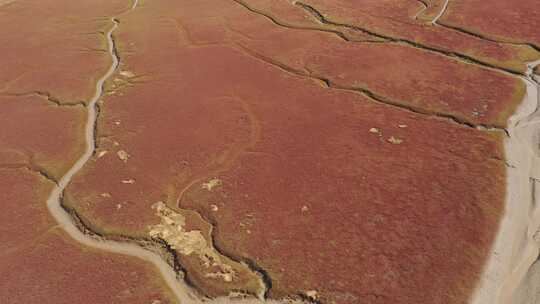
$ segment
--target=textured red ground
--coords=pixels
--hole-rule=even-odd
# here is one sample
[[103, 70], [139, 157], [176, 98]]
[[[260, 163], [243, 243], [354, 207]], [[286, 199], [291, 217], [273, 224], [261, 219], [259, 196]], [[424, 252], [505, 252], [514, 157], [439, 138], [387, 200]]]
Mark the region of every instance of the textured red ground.
[[[92, 228], [106, 234], [148, 237], [149, 227], [160, 222], [151, 206], [162, 200], [178, 212], [188, 209], [197, 211], [214, 226], [214, 242], [222, 252], [238, 260], [252, 261], [267, 272], [272, 281], [271, 297], [279, 298], [287, 295], [310, 294], [325, 303], [464, 303], [474, 288], [495, 233], [503, 206], [505, 173], [501, 131], [485, 132], [440, 116], [451, 116], [467, 122], [503, 126], [523, 92], [518, 79], [419, 49], [398, 45], [371, 45], [346, 43], [331, 33], [280, 26], [232, 1], [160, 1], [144, 2], [138, 11], [122, 18], [117, 37], [122, 64], [108, 87], [109, 93], [101, 105], [97, 155], [67, 189], [68, 202]], [[395, 105], [383, 105], [353, 89], [368, 89]], [[217, 293], [211, 280], [198, 282], [198, 287], [212, 295]], [[328, 89], [318, 78], [327, 78], [334, 84], [348, 89]], [[204, 184], [214, 179], [221, 181], [210, 190]], [[197, 277], [192, 268], [187, 277]]]
[[[523, 84], [518, 80], [485, 68], [464, 64], [450, 58], [399, 44], [371, 43], [348, 43], [330, 33], [308, 30], [290, 29], [286, 27], [276, 26], [267, 18], [252, 13], [234, 1], [229, 1], [219, 6], [220, 16], [215, 18], [217, 8], [200, 4], [192, 9], [179, 10], [168, 20], [175, 23], [182, 38], [197, 46], [226, 40], [233, 45], [238, 46], [251, 55], [278, 65], [286, 65], [299, 74], [310, 75], [327, 79], [337, 86], [355, 89], [366, 89], [389, 100], [421, 111], [453, 116], [462, 121], [503, 127], [514, 106], [522, 99], [524, 91]], [[204, 18], [210, 20], [204, 23], [199, 21]], [[198, 8], [205, 13], [196, 13]], [[420, 66], [417, 62], [424, 62]]]
[[87, 1], [45, 0], [37, 2], [26, 0], [20, 0], [0, 6], [0, 26], [4, 29], [1, 36], [0, 51], [2, 55], [0, 70], [0, 93], [25, 93], [38, 92], [49, 93], [54, 98], [64, 103], [80, 102], [89, 100], [94, 92], [96, 79], [110, 66], [109, 56], [104, 52], [106, 46], [103, 34], [111, 25], [109, 16], [119, 13], [129, 6], [129, 2], [120, 0], [93, 2]]
[[139, 303], [143, 304], [154, 303], [173, 303], [169, 292], [153, 267], [137, 259], [95, 251], [81, 246], [73, 241], [58, 228], [48, 213], [44, 203], [49, 192], [52, 188], [52, 184], [35, 173], [24, 169], [0, 169], [0, 185], [11, 185], [2, 189], [0, 196], [4, 206], [0, 218], [2, 225], [0, 229], [0, 271], [2, 275], [0, 282], [0, 297], [3, 303], [58, 303]]
[[84, 146], [83, 127], [86, 122], [86, 111], [81, 105], [65, 106], [57, 105], [86, 101], [93, 93], [95, 80], [104, 72], [110, 63], [109, 55], [96, 49], [104, 47], [104, 36], [98, 33], [109, 25], [108, 16], [118, 12], [130, 4], [123, 1], [16, 1], [0, 5], [0, 23], [3, 30], [0, 36], [0, 177], [0, 200], [2, 207], [0, 214], [0, 303], [152, 303], [157, 300], [168, 304], [172, 297], [155, 269], [139, 260], [92, 250], [79, 245], [62, 232], [47, 210], [46, 200], [53, 186], [53, 179], [59, 179], [83, 152]]
[[[407, 41], [448, 53], [454, 53], [467, 56], [473, 59], [496, 66], [522, 72], [526, 70], [524, 62], [531, 61], [540, 56], [532, 47], [499, 43], [483, 39], [439, 25], [430, 24], [432, 20], [442, 9], [440, 1], [433, 1], [422, 16], [423, 21], [415, 17], [423, 8], [419, 1], [388, 0], [380, 1], [363, 1], [360, 6], [357, 1], [351, 0], [305, 0], [297, 3], [309, 5], [314, 8], [328, 20], [337, 23], [359, 28], [363, 30], [390, 38]], [[289, 1], [249, 0], [238, 0], [263, 11], [279, 19], [287, 20], [299, 13], [294, 10], [302, 10], [301, 5], [294, 5]], [[275, 10], [276, 2], [289, 9]], [[523, 28], [514, 23], [515, 27]], [[269, 2], [275, 3], [270, 7]], [[312, 14], [310, 19], [314, 20]], [[281, 13], [286, 11], [290, 13]]]
[[[538, 28], [540, 24], [540, 9], [537, 2], [533, 0], [512, 1], [498, 0], [490, 1], [488, 6], [485, 1], [477, 0], [471, 0], [465, 1], [461, 0], [459, 1], [450, 1], [447, 12], [441, 20], [442, 22], [485, 36], [502, 41], [506, 41], [518, 43], [529, 43], [535, 45], [537, 49], [540, 49], [540, 32]], [[485, 16], [490, 16], [490, 18], [485, 18]]]
[[27, 166], [37, 170], [43, 170], [52, 177], [58, 180], [72, 165], [85, 148], [84, 138], [80, 135], [84, 134], [84, 124], [86, 120], [86, 110], [81, 106], [58, 106], [47, 101], [45, 97], [30, 95], [17, 97], [0, 96], [0, 104], [2, 111], [0, 111], [0, 125], [2, 129], [0, 133], [0, 152], [5, 156], [2, 161], [9, 164], [11, 157], [15, 157]]
[[84, 148], [79, 139], [85, 119], [83, 107], [58, 107], [38, 98], [0, 98], [0, 154], [1, 192], [3, 211], [1, 215], [1, 238], [0, 246], [2, 255], [12, 252], [18, 253], [54, 226], [54, 220], [49, 216], [46, 205], [47, 194], [52, 188], [52, 180], [47, 179], [42, 173], [56, 179], [68, 169], [68, 164], [73, 163]]
[[[523, 96], [524, 86], [520, 81], [499, 73], [474, 66], [465, 65], [438, 55], [403, 46], [378, 44], [357, 46], [342, 42], [324, 34], [298, 33], [291, 35], [280, 29], [268, 29], [252, 40], [237, 36], [236, 41], [250, 50], [252, 55], [262, 58], [270, 58], [274, 61], [295, 68], [303, 73], [330, 80], [337, 87], [356, 89], [366, 89], [389, 101], [418, 111], [453, 116], [459, 121], [504, 127], [507, 119]], [[259, 31], [263, 24], [258, 22], [257, 26], [244, 27], [243, 31]], [[279, 45], [272, 42], [277, 40], [281, 41]], [[415, 64], [423, 61], [422, 65]]]
[[[37, 165], [44, 159], [43, 171], [61, 172], [60, 168], [80, 151], [71, 151], [80, 135], [77, 128], [68, 127], [79, 116], [64, 117], [67, 108], [53, 107], [48, 111], [29, 111], [23, 116], [5, 106], [7, 102], [3, 100], [0, 104], [4, 113], [12, 114], [14, 119], [40, 122], [39, 127], [28, 124], [23, 127], [14, 128], [1, 119], [2, 130], [14, 130], [20, 136], [16, 146], [2, 141], [0, 171], [0, 198], [3, 210], [0, 214], [0, 271], [2, 275], [0, 282], [0, 297], [3, 303], [76, 303], [88, 301], [92, 303], [150, 303], [154, 300], [160, 300], [164, 303], [168, 303], [172, 297], [157, 273], [151, 266], [136, 259], [99, 252], [85, 248], [72, 241], [58, 227], [48, 212], [45, 202], [54, 183], [34, 171], [34, 166], [23, 151], [31, 155], [36, 151], [33, 146], [40, 139], [31, 135], [42, 130], [49, 131], [48, 138], [55, 138], [55, 151], [50, 153], [48, 149], [39, 150], [40, 159], [36, 160]], [[22, 108], [33, 103], [25, 100], [17, 100]], [[55, 155], [64, 155], [65, 161], [61, 162], [54, 159]], [[5, 132], [0, 132], [0, 138], [5, 139]], [[42, 109], [47, 106], [35, 106]], [[54, 126], [62, 124], [63, 128]]]

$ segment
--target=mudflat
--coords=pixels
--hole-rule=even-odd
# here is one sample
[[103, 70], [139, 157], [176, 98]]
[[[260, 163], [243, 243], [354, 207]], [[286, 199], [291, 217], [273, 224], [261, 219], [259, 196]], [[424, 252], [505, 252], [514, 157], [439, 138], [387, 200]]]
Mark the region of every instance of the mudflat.
[[[203, 303], [281, 303], [294, 301], [308, 303], [533, 303], [538, 219], [535, 212], [536, 154], [537, 63], [540, 53], [531, 27], [539, 24], [533, 17], [522, 23], [478, 21], [478, 4], [447, 1], [367, 1], [360, 6], [354, 1], [341, 0], [269, 1], [265, 0], [155, 1], [0, 2], [0, 23], [14, 29], [3, 34], [0, 85], [0, 184], [6, 205], [0, 255], [5, 256], [0, 288], [11, 303], [34, 301], [58, 303], [84, 298], [96, 303]], [[486, 14], [505, 19], [511, 14], [537, 14], [530, 0], [510, 8], [497, 1]], [[52, 282], [66, 282], [59, 289]]]

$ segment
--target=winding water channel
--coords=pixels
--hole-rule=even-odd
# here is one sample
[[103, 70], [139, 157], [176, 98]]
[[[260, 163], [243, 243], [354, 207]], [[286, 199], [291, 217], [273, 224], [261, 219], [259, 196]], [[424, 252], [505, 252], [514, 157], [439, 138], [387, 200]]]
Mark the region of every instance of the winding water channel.
[[[105, 82], [117, 71], [119, 64], [119, 58], [116, 53], [116, 48], [113, 34], [120, 24], [116, 17], [111, 18], [112, 27], [106, 34], [108, 52], [112, 61], [108, 70], [96, 83], [94, 95], [86, 106], [87, 112], [87, 119], [85, 129], [85, 136], [86, 148], [83, 154], [57, 183], [47, 200], [48, 209], [61, 228], [67, 232], [73, 239], [86, 246], [110, 252], [137, 257], [154, 264], [161, 274], [164, 280], [175, 296], [178, 303], [185, 304], [212, 303], [216, 304], [225, 303], [251, 304], [268, 303], [301, 303], [301, 301], [286, 300], [280, 301], [251, 298], [238, 299], [220, 298], [210, 300], [199, 296], [173, 269], [161, 256], [134, 243], [114, 241], [96, 237], [80, 230], [71, 216], [61, 205], [64, 190], [71, 181], [74, 175], [78, 173], [90, 159], [96, 150], [95, 135], [95, 129], [97, 121], [97, 111], [96, 104], [103, 95]], [[122, 14], [135, 10], [139, 3], [135, 0], [130, 9]]]
[[[293, 302], [289, 301], [258, 300], [253, 298], [234, 300], [226, 298], [221, 298], [210, 300], [199, 297], [159, 255], [133, 243], [105, 240], [85, 233], [80, 230], [70, 215], [62, 208], [61, 203], [63, 192], [72, 179], [84, 166], [90, 159], [95, 151], [95, 128], [97, 120], [96, 102], [103, 96], [104, 84], [116, 71], [119, 65], [119, 59], [116, 53], [113, 34], [119, 25], [117, 18], [111, 18], [112, 26], [106, 34], [108, 50], [112, 62], [108, 70], [96, 83], [94, 95], [87, 105], [87, 120], [85, 130], [86, 149], [83, 154], [58, 182], [47, 200], [47, 206], [51, 214], [63, 229], [74, 239], [84, 245], [109, 252], [138, 257], [155, 265], [176, 297], [179, 303], [185, 304], [208, 303], [276, 303]], [[538, 84], [534, 84], [531, 69], [523, 79], [527, 85], [527, 96], [521, 109], [509, 122], [510, 139], [504, 144], [508, 147], [509, 161], [519, 163], [523, 166], [532, 165], [536, 162], [540, 163], [540, 158], [534, 153], [530, 154], [531, 145], [537, 142], [534, 132], [538, 131], [540, 124], [540, 119], [534, 115], [538, 113]], [[505, 299], [505, 294], [516, 288], [514, 282], [520, 282], [527, 270], [538, 254], [539, 249], [533, 234], [540, 229], [540, 207], [536, 206], [532, 213], [519, 214], [513, 215], [512, 221], [521, 218], [529, 223], [526, 228], [529, 232], [528, 241], [523, 258], [516, 266], [507, 273], [512, 280], [505, 279], [492, 286], [487, 281], [486, 291], [501, 289], [497, 295], [502, 298], [491, 303], [503, 303], [500, 299]], [[530, 174], [523, 169], [510, 172], [510, 186], [530, 177]], [[502, 240], [523, 229], [514, 227], [510, 222], [503, 222], [502, 231], [503, 235], [498, 238]], [[514, 200], [519, 204], [522, 195], [529, 195], [521, 193], [523, 189], [510, 189], [510, 209]], [[487, 272], [499, 273], [497, 269], [501, 264], [495, 263], [488, 267]], [[506, 244], [502, 241], [496, 244], [495, 250], [505, 251], [502, 247]], [[448, 0], [438, 16], [433, 20], [434, 24], [444, 12], [448, 2]], [[132, 7], [126, 13], [136, 9], [139, 1], [135, 0]]]
[[[97, 114], [96, 103], [102, 97], [104, 89], [104, 84], [114, 73], [117, 69], [119, 64], [119, 59], [115, 52], [115, 46], [113, 38], [113, 33], [118, 27], [118, 22], [114, 16], [111, 20], [113, 25], [106, 35], [108, 50], [112, 62], [109, 68], [106, 72], [96, 83], [94, 95], [87, 105], [87, 120], [85, 130], [86, 149], [83, 154], [58, 182], [47, 200], [47, 206], [51, 214], [63, 229], [74, 239], [84, 245], [113, 253], [123, 254], [137, 257], [152, 263], [158, 268], [167, 284], [182, 304], [198, 303], [197, 299], [187, 285], [177, 278], [177, 274], [173, 270], [161, 257], [154, 253], [144, 249], [138, 245], [125, 242], [118, 242], [99, 239], [86, 234], [79, 230], [70, 215], [62, 208], [61, 203], [63, 193], [66, 187], [70, 182], [75, 174], [86, 164], [93, 154], [96, 148], [94, 139], [95, 127], [97, 119]], [[129, 11], [136, 9], [138, 1], [135, 1]]]

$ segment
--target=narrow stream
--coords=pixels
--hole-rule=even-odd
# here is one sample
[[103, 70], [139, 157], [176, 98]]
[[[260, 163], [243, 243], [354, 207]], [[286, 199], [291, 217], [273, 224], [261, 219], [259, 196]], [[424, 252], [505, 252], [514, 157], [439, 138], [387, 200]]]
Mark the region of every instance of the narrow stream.
[[[261, 300], [254, 298], [237, 299], [223, 298], [210, 299], [202, 298], [176, 274], [172, 267], [165, 262], [158, 254], [145, 249], [134, 243], [122, 242], [100, 239], [84, 233], [78, 229], [70, 214], [62, 208], [61, 203], [64, 190], [71, 181], [74, 175], [82, 169], [92, 156], [96, 148], [94, 140], [97, 115], [96, 103], [103, 96], [104, 84], [115, 72], [119, 65], [119, 59], [115, 51], [115, 43], [113, 39], [113, 33], [118, 27], [118, 20], [114, 16], [111, 20], [113, 25], [106, 35], [108, 50], [112, 62], [108, 70], [96, 83], [94, 95], [87, 105], [87, 119], [85, 130], [86, 149], [84, 153], [59, 181], [47, 199], [47, 205], [48, 209], [61, 228], [65, 230], [73, 239], [86, 246], [110, 252], [137, 257], [154, 264], [160, 272], [165, 282], [176, 297], [178, 303], [185, 304], [194, 304], [207, 303], [218, 304], [233, 303], [238, 304], [283, 303], [303, 303], [302, 301], [290, 300]], [[136, 9], [139, 1], [135, 0], [127, 13]]]
[[[113, 33], [118, 27], [118, 21], [113, 17], [110, 21], [114, 24], [106, 34], [108, 49], [112, 62], [108, 70], [96, 83], [94, 95], [87, 105], [87, 119], [85, 130], [86, 149], [83, 154], [58, 182], [47, 200], [47, 206], [51, 214], [62, 228], [74, 239], [84, 245], [109, 252], [133, 256], [152, 263], [157, 267], [166, 283], [181, 304], [218, 303], [240, 303], [244, 304], [267, 303], [302, 303], [298, 301], [285, 300], [281, 301], [268, 300], [264, 301], [253, 298], [236, 300], [232, 300], [228, 298], [220, 298], [212, 300], [201, 298], [188, 286], [160, 256], [143, 248], [136, 244], [99, 239], [86, 234], [80, 231], [71, 217], [61, 206], [63, 192], [74, 176], [91, 158], [95, 150], [94, 134], [97, 118], [96, 103], [103, 96], [104, 84], [115, 72], [119, 65], [119, 60], [115, 52], [115, 43], [113, 39]], [[538, 101], [536, 92], [538, 87], [532, 80], [531, 70], [528, 71], [527, 78], [523, 78], [527, 85], [528, 98], [523, 102], [528, 110], [515, 114], [509, 128], [512, 137], [507, 144], [520, 149], [530, 149], [532, 142], [530, 136], [531, 129], [537, 130], [539, 122], [529, 120], [531, 113], [537, 112]], [[538, 246], [531, 238], [528, 249], [531, 253], [512, 273], [514, 278], [521, 279], [525, 270], [535, 260], [531, 258], [537, 256]], [[540, 213], [537, 218], [529, 219], [531, 225], [530, 229], [536, 230], [540, 225]], [[504, 285], [502, 289], [510, 290], [516, 287], [506, 280], [499, 285]], [[439, 15], [431, 22], [435, 24], [443, 14], [448, 4], [447, 0]], [[135, 0], [128, 12], [136, 9], [139, 1]], [[519, 157], [519, 153], [514, 155], [514, 158]], [[497, 300], [491, 303], [502, 303]], [[515, 230], [510, 228], [510, 232]]]
[[[86, 164], [93, 154], [95, 149], [94, 134], [97, 117], [96, 102], [102, 97], [104, 88], [104, 82], [117, 70], [120, 61], [115, 53], [115, 47], [112, 35], [119, 25], [115, 18], [111, 18], [113, 26], [106, 34], [109, 55], [111, 56], [112, 62], [109, 68], [106, 72], [96, 83], [94, 95], [87, 105], [87, 119], [85, 133], [86, 149], [84, 153], [59, 181], [55, 187], [47, 200], [47, 206], [51, 214], [62, 228], [74, 239], [84, 245], [113, 253], [123, 254], [137, 257], [152, 263], [158, 268], [167, 284], [182, 304], [200, 303], [187, 285], [179, 279], [171, 267], [161, 258], [157, 255], [134, 244], [116, 242], [97, 239], [85, 234], [78, 229], [71, 217], [61, 206], [61, 198], [66, 187], [70, 182], [75, 174]], [[137, 7], [138, 1], [136, 0], [133, 4], [129, 11], [133, 10]]]

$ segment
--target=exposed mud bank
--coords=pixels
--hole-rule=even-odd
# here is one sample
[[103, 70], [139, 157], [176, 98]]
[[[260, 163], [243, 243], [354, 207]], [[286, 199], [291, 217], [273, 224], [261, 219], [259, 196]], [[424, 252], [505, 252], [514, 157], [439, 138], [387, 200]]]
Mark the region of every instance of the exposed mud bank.
[[[61, 206], [61, 202], [64, 190], [71, 180], [74, 175], [83, 167], [93, 154], [95, 149], [94, 133], [97, 116], [96, 105], [97, 101], [102, 97], [104, 84], [110, 76], [114, 73], [118, 66], [119, 60], [115, 51], [115, 44], [113, 38], [113, 33], [118, 26], [118, 22], [114, 17], [110, 21], [114, 24], [106, 34], [108, 49], [112, 62], [106, 73], [97, 81], [95, 94], [89, 102], [87, 106], [87, 119], [85, 133], [86, 149], [84, 153], [58, 182], [47, 200], [47, 206], [51, 214], [63, 229], [74, 239], [84, 245], [110, 252], [135, 256], [153, 263], [160, 271], [168, 285], [182, 303], [196, 303], [187, 287], [177, 279], [177, 275], [169, 265], [156, 254], [146, 250], [135, 244], [113, 242], [97, 238], [84, 233], [78, 229], [74, 220]], [[136, 0], [130, 10], [136, 9], [137, 5]]]
[[540, 61], [536, 61], [529, 64], [527, 75], [522, 79], [526, 86], [527, 92], [521, 104], [514, 115], [508, 121], [508, 136], [504, 143], [507, 162], [507, 183], [506, 206], [505, 214], [501, 222], [500, 230], [492, 251], [490, 259], [479, 287], [472, 300], [473, 304], [496, 303], [494, 304], [514, 303], [529, 304], [536, 303], [535, 297], [537, 293], [539, 282], [532, 282], [538, 275], [538, 267], [534, 267], [539, 256], [540, 242], [540, 209], [537, 200], [539, 187], [538, 183], [540, 176], [540, 112], [539, 108], [540, 98], [539, 92], [540, 87], [533, 74], [533, 69]]

